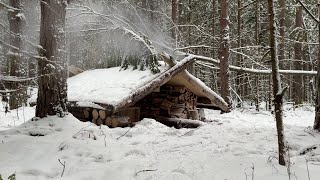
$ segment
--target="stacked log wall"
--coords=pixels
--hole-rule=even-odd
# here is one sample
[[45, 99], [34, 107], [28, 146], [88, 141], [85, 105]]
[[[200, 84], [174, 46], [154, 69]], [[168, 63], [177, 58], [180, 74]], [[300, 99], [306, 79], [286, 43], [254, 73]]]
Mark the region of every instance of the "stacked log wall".
[[141, 107], [141, 118], [152, 118], [157, 119], [157, 117], [182, 118], [187, 119], [194, 119], [198, 120], [199, 118], [198, 112], [196, 108], [197, 102], [197, 96], [190, 91], [186, 88], [181, 86], [170, 86], [166, 85], [161, 87], [159, 92], [153, 92], [143, 99], [139, 101], [139, 102], [135, 105]]
[[76, 117], [82, 121], [90, 121], [97, 125], [106, 125], [110, 127], [121, 127], [132, 126], [135, 122], [139, 121], [144, 118], [150, 118], [157, 119], [165, 117], [170, 118], [175, 118], [199, 120], [199, 114], [197, 108], [197, 96], [190, 91], [184, 87], [178, 86], [170, 86], [166, 85], [159, 88], [135, 104], [134, 106], [112, 114], [106, 110], [100, 109], [80, 107], [69, 107], [69, 111]]

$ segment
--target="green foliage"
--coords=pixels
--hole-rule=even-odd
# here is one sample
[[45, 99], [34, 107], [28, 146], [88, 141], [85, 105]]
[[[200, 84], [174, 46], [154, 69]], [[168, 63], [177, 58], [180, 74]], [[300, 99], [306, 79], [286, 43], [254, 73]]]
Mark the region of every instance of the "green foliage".
[[[16, 173], [14, 173], [10, 175], [7, 179], [10, 180], [16, 180]], [[0, 180], [4, 180], [1, 175], [0, 173]]]
[[8, 177], [8, 180], [16, 180], [16, 174], [15, 173], [11, 175]]

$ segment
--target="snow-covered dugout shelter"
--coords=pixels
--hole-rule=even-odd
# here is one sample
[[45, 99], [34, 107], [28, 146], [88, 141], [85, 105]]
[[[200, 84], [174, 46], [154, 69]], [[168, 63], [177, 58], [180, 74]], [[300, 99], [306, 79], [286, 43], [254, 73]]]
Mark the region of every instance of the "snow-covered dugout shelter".
[[98, 125], [105, 124], [111, 127], [121, 127], [134, 125], [134, 123], [144, 118], [153, 118], [165, 124], [177, 127], [193, 127], [195, 121], [190, 120], [200, 120], [204, 117], [199, 112], [197, 106], [218, 108], [224, 111], [228, 111], [228, 106], [224, 100], [201, 81], [185, 70], [193, 61], [193, 57], [190, 56], [185, 58], [181, 61], [170, 66], [163, 63], [159, 73], [154, 74], [149, 70], [142, 71], [129, 69], [124, 70], [119, 67], [104, 69], [98, 69], [86, 71], [79, 74], [68, 79], [68, 90], [69, 112], [82, 121], [91, 121]]

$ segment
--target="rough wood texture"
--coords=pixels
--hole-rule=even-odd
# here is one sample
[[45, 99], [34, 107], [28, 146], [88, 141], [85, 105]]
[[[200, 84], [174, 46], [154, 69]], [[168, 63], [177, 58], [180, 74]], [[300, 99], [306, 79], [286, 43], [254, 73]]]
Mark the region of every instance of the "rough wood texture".
[[[25, 18], [18, 15], [22, 13], [24, 8], [23, 5], [24, 4], [22, 0], [10, 0], [9, 3], [12, 8], [8, 13], [9, 26], [10, 32], [10, 45], [17, 48], [17, 49], [12, 48], [8, 49], [7, 57], [6, 57], [9, 61], [10, 72], [10, 76], [21, 77], [28, 75], [25, 73], [27, 70], [24, 56], [21, 55], [20, 51], [24, 50], [23, 31], [25, 27]], [[10, 109], [16, 109], [22, 106], [27, 102], [26, 88], [19, 81], [14, 83], [7, 84], [9, 89], [18, 90], [10, 93], [9, 105]]]
[[140, 113], [140, 107], [129, 107], [131, 108], [127, 108], [121, 111], [114, 114], [116, 116], [122, 117], [126, 117], [130, 118], [127, 120], [131, 123], [136, 122], [141, 120]]
[[283, 95], [284, 91], [281, 90], [281, 83], [279, 71], [279, 65], [277, 49], [276, 32], [275, 10], [274, 4], [274, 0], [268, 0], [269, 23], [270, 33], [270, 49], [272, 65], [272, 70], [273, 90], [274, 100], [276, 125], [277, 129], [278, 142], [279, 164], [284, 166], [286, 165], [285, 156], [285, 146], [283, 130], [283, 121], [282, 117], [283, 105]]
[[109, 126], [107, 127], [112, 127], [112, 117], [107, 117], [105, 121], [105, 125]]
[[87, 108], [83, 110], [84, 117], [87, 119], [90, 118], [90, 112], [88, 108]]
[[42, 118], [48, 115], [55, 115], [58, 111], [63, 112], [67, 110], [66, 102], [67, 100], [67, 63], [64, 50], [65, 50], [65, 28], [66, 4], [64, 0], [40, 0], [41, 10], [40, 39], [40, 44], [43, 49], [40, 50], [40, 57], [38, 63], [38, 77], [39, 75], [38, 82], [39, 86], [38, 93], [37, 105], [36, 110], [36, 116]]
[[129, 117], [123, 116], [125, 117], [112, 117], [111, 119], [111, 123], [113, 128], [120, 127], [126, 127], [130, 126]]
[[104, 124], [103, 123], [104, 121], [99, 117], [96, 121], [96, 125], [100, 126]]
[[196, 120], [200, 120], [199, 115], [197, 110], [190, 110], [192, 111], [188, 111], [188, 119]]
[[92, 112], [92, 116], [94, 120], [97, 120], [99, 117], [99, 113], [97, 109], [93, 109]]
[[102, 110], [99, 110], [99, 117], [104, 120], [106, 119], [107, 115], [106, 111]]
[[177, 64], [169, 69], [164, 73], [163, 73], [158, 76], [156, 82], [155, 80], [147, 83], [146, 85], [139, 88], [134, 93], [127, 97], [120, 103], [114, 108], [113, 112], [117, 112], [122, 109], [124, 109], [133, 105], [147, 95], [153, 92], [153, 90], [163, 85], [169, 81], [174, 76], [188, 67], [190, 63], [191, 63], [195, 60], [194, 59], [192, 56], [188, 57], [184, 59], [178, 64]]
[[171, 117], [182, 118], [188, 118], [188, 112], [196, 109], [197, 100], [197, 96], [185, 88], [186, 87], [165, 85], [161, 87], [158, 93], [154, 92], [150, 94], [143, 99], [139, 101], [136, 105], [141, 107], [141, 114], [142, 118], [154, 118], [157, 116]]
[[[222, 109], [223, 111], [228, 112], [230, 111], [230, 109], [227, 103], [222, 99], [219, 98], [217, 94], [210, 89], [209, 88], [207, 89], [199, 87], [199, 82], [197, 82], [197, 79], [192, 76], [188, 71], [184, 70], [177, 74], [176, 78], [180, 81], [186, 81], [192, 87], [189, 87], [198, 90], [203, 96], [208, 98], [212, 101], [211, 104], [213, 103], [214, 104]], [[167, 64], [171, 65], [175, 65], [176, 63], [171, 57], [169, 58], [165, 55], [160, 54], [162, 58]]]

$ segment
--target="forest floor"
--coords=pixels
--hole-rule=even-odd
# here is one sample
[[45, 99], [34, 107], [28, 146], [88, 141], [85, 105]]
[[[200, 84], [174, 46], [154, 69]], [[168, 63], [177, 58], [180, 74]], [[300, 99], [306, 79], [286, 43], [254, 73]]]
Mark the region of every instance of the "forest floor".
[[314, 111], [312, 106], [304, 106], [294, 110], [288, 106], [284, 112], [285, 138], [289, 146], [290, 162], [290, 168], [277, 165], [277, 139], [274, 118], [270, 112], [264, 111], [257, 112], [253, 108], [235, 109], [230, 113], [222, 114], [218, 111], [206, 110], [206, 115], [209, 122], [197, 129], [177, 129], [167, 127], [151, 119], [144, 119], [132, 128], [117, 128], [111, 129], [106, 126], [99, 127], [88, 122], [84, 123], [79, 121], [71, 115], [61, 118], [55, 116], [36, 121], [29, 120], [34, 115], [34, 108], [27, 107], [5, 114], [0, 104], [0, 173], [4, 179], [15, 172], [18, 180], [62, 179], [93, 180], [141, 180], [145, 179], [174, 180], [272, 180], [282, 180], [289, 179], [288, 170], [289, 168], [292, 180], [309, 180], [308, 173], [311, 180], [318, 180], [320, 176], [320, 133], [314, 132], [311, 127], [314, 119]]

